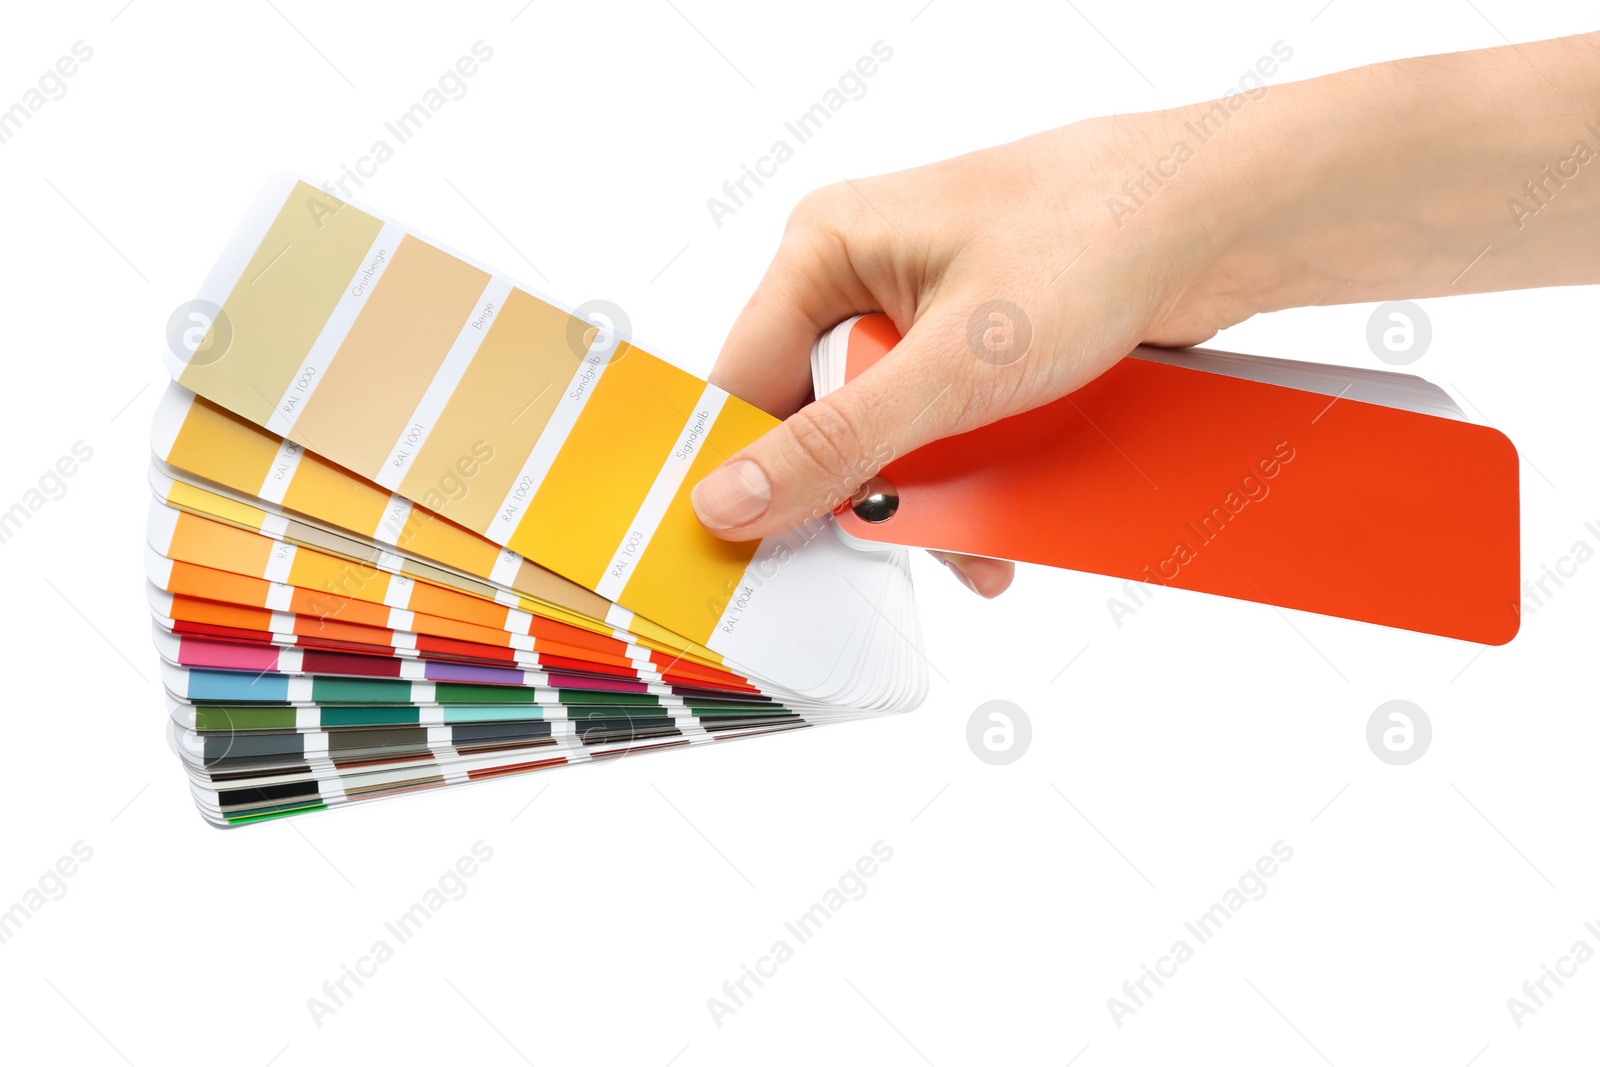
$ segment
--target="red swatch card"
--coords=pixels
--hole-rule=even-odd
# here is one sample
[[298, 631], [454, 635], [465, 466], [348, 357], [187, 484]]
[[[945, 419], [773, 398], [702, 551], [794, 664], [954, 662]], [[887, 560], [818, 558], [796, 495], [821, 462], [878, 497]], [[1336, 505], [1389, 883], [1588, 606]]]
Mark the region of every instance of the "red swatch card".
[[[861, 541], [931, 548], [1110, 575], [1489, 644], [1511, 641], [1519, 626], [1519, 490], [1517, 453], [1503, 433], [1467, 421], [1184, 366], [1191, 354], [1164, 352], [1127, 358], [1084, 387], [1052, 404], [925, 447], [892, 462], [881, 473], [899, 497], [893, 516], [873, 524], [845, 507], [837, 516], [845, 533]], [[874, 314], [849, 322], [845, 377], [853, 379], [900, 340], [887, 317]], [[1390, 375], [1396, 382], [1426, 386], [1407, 375]]]

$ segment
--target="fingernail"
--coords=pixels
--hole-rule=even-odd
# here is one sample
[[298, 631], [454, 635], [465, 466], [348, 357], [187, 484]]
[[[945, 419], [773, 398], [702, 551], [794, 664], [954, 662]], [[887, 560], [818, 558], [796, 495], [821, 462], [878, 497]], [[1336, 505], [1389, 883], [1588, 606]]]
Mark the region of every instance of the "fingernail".
[[953, 561], [941, 553], [934, 552], [933, 555], [970, 591], [979, 595], [983, 595], [978, 589], [972, 579]]
[[771, 504], [771, 488], [767, 478], [757, 463], [751, 460], [743, 459], [731, 462], [715, 470], [696, 485], [691, 494], [691, 503], [701, 522], [709, 527], [726, 530], [746, 525], [762, 516]]

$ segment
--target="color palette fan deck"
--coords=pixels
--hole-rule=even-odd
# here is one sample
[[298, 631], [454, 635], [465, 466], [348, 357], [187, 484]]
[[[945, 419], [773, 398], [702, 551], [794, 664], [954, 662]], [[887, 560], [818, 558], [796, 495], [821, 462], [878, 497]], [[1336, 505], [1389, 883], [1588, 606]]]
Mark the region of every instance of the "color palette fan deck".
[[153, 422], [145, 576], [174, 740], [202, 815], [226, 826], [492, 777], [779, 732], [914, 707], [926, 686], [904, 549], [853, 549], [837, 536], [831, 519], [755, 544], [724, 543], [697, 524], [687, 494], [702, 475], [775, 424], [771, 417], [621, 338], [608, 338], [566, 309], [383, 218], [286, 175], [267, 183], [192, 305], [209, 319], [204, 338], [166, 357], [172, 381]]

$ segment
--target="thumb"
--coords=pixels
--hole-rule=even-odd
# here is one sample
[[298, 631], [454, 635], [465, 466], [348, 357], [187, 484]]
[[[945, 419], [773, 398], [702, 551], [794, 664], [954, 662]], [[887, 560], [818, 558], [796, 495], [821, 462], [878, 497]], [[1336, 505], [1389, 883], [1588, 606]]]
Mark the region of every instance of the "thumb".
[[959, 400], [971, 383], [957, 380], [972, 373], [953, 349], [960, 334], [922, 319], [917, 322], [893, 351], [855, 380], [809, 404], [706, 476], [691, 492], [691, 502], [701, 522], [720, 538], [745, 541], [786, 530], [807, 520], [831, 513], [890, 460], [954, 431], [954, 422], [965, 406]]

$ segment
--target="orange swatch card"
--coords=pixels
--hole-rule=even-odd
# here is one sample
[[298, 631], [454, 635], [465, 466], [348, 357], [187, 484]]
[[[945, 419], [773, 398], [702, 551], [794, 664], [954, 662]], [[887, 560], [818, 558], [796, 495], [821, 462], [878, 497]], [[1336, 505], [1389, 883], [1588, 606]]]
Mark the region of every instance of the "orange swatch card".
[[[893, 516], [873, 524], [845, 507], [838, 516], [843, 531], [862, 542], [923, 547], [1086, 571], [1490, 644], [1510, 641], [1519, 628], [1519, 492], [1517, 451], [1503, 434], [1468, 421], [1350, 398], [1379, 393], [1385, 384], [1376, 373], [1300, 365], [1365, 380], [1366, 389], [1320, 392], [1195, 368], [1245, 358], [1216, 353], [1140, 350], [1086, 386], [1052, 404], [920, 449], [889, 464], [881, 473], [899, 497]], [[861, 373], [900, 340], [888, 318], [874, 314], [841, 325], [833, 343], [844, 349], [846, 380]], [[1391, 374], [1398, 395], [1433, 388], [1409, 376]]]

